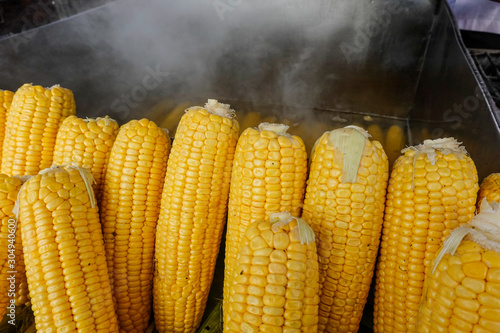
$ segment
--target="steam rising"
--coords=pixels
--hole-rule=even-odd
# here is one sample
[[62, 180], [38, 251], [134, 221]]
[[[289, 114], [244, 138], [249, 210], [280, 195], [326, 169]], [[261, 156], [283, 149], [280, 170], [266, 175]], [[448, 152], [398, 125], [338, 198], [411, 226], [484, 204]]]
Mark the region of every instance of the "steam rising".
[[[193, 105], [200, 105], [210, 97], [229, 103], [237, 112], [242, 109], [276, 113], [300, 121], [315, 115], [312, 108], [404, 116], [418, 71], [418, 60], [423, 52], [423, 43], [417, 43], [399, 48], [397, 41], [421, 37], [395, 33], [391, 42], [386, 45], [400, 59], [412, 59], [405, 72], [396, 72], [392, 69], [382, 68], [380, 73], [373, 73], [372, 68], [382, 67], [388, 61], [380, 55], [380, 39], [388, 36], [375, 36], [351, 59], [347, 59], [339, 47], [340, 41], [353, 41], [363, 23], [375, 19], [373, 13], [387, 5], [384, 1], [337, 1], [333, 7], [331, 0], [321, 0], [313, 3], [299, 0], [211, 1], [121, 0], [35, 30], [0, 40], [0, 88], [15, 90], [24, 82], [46, 85], [57, 83], [74, 91], [79, 116], [102, 116], [107, 114], [121, 122], [147, 115], [154, 120], [161, 120], [165, 113], [180, 103], [188, 101]], [[414, 18], [416, 27], [428, 22], [418, 15], [432, 9], [427, 5], [408, 2], [408, 13], [391, 17], [394, 24]], [[428, 27], [421, 29], [422, 36], [426, 36]], [[367, 67], [367, 61], [374, 63]]]

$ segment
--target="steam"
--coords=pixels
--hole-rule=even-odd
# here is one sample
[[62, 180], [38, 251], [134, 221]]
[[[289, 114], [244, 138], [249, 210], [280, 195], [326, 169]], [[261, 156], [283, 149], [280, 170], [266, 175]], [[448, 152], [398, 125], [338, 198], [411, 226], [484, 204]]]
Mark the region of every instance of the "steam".
[[[382, 62], [377, 36], [363, 47], [357, 58], [347, 62], [339, 47], [340, 41], [353, 39], [361, 23], [373, 19], [372, 10], [386, 6], [384, 2], [363, 1], [359, 3], [340, 1], [334, 4], [329, 0], [320, 0], [314, 4], [299, 0], [221, 0], [211, 1], [120, 0], [18, 36], [0, 39], [0, 88], [14, 90], [26, 82], [50, 86], [57, 83], [74, 91], [80, 117], [109, 115], [121, 124], [131, 119], [146, 116], [159, 123], [170, 110], [182, 103], [201, 106], [209, 97], [231, 105], [240, 120], [244, 114], [240, 111], [258, 111], [265, 115], [278, 114], [278, 120], [289, 119], [290, 131], [294, 135], [294, 126], [312, 120], [324, 123], [312, 134], [316, 138], [323, 132], [345, 124], [336, 122], [338, 115], [352, 123], [351, 117], [341, 113], [318, 114], [317, 108], [350, 112], [380, 114], [402, 111], [409, 98], [399, 91], [413, 92], [413, 80], [409, 71], [383, 73], [380, 85], [378, 77], [362, 66], [368, 61]], [[393, 50], [401, 58], [419, 59], [421, 44], [415, 43], [417, 49], [406, 48]], [[422, 5], [410, 2], [412, 17], [423, 11]], [[402, 15], [392, 17], [392, 21], [409, 19]], [[408, 35], [400, 35], [400, 40], [408, 40]], [[409, 57], [411, 52], [418, 53], [418, 57]], [[402, 76], [401, 81], [390, 76]], [[390, 47], [397, 47], [398, 43], [391, 43]]]

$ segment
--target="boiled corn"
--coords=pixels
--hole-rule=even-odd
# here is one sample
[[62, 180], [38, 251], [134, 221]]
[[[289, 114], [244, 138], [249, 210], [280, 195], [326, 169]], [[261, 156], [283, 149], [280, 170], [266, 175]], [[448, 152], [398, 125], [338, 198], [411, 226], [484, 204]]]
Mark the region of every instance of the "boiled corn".
[[500, 173], [492, 173], [483, 180], [480, 187], [478, 197], [477, 205], [479, 210], [480, 206], [482, 202], [485, 197], [488, 202], [500, 202]]
[[10, 177], [4, 174], [0, 174], [0, 221], [1, 225], [0, 230], [0, 318], [3, 318], [8, 306], [12, 302], [17, 305], [25, 304], [28, 300], [28, 295], [26, 282], [24, 260], [22, 250], [21, 233], [18, 229], [17, 219], [13, 211], [20, 187], [23, 183], [21, 179], [14, 177]]
[[47, 88], [25, 84], [17, 90], [13, 97], [12, 103], [7, 117], [1, 164], [1, 172], [10, 175], [36, 175], [39, 171], [52, 166], [55, 141], [58, 129], [63, 120], [67, 117], [75, 114], [75, 102], [71, 91], [57, 86]]
[[314, 233], [304, 220], [294, 218], [288, 213], [276, 213], [270, 215], [270, 221], [258, 221], [250, 225], [243, 237], [236, 261], [236, 269], [231, 280], [230, 295], [228, 302], [229, 312], [229, 318], [224, 324], [226, 331], [235, 333], [246, 332], [281, 332], [286, 333], [317, 332], [318, 326], [319, 280], [318, 260], [314, 238]]
[[427, 269], [422, 298], [417, 323], [417, 331], [422, 333], [431, 332], [488, 332], [493, 333], [500, 332], [500, 241], [498, 237], [500, 233], [500, 211], [498, 203], [492, 204], [493, 208], [485, 201], [481, 208], [481, 213], [475, 217], [470, 223], [453, 231], [451, 235], [444, 243], [439, 255]]
[[311, 168], [306, 190], [303, 217], [311, 226], [316, 233], [318, 246], [320, 277], [320, 302], [318, 332], [357, 332], [372, 280], [379, 242], [383, 219], [385, 197], [388, 174], [388, 161], [381, 144], [377, 141], [369, 141], [367, 132], [357, 126], [349, 126], [344, 128], [327, 132], [317, 141], [312, 156]]
[[176, 132], [168, 162], [164, 188], [161, 200], [161, 210], [156, 233], [154, 291], [154, 314], [157, 331], [162, 332], [194, 332], [201, 321], [212, 280], [225, 220], [232, 164], [239, 130], [238, 122], [234, 118], [234, 112], [226, 105], [210, 99], [204, 107], [191, 107], [182, 118]]
[[53, 165], [61, 165], [69, 163], [75, 163], [75, 165], [86, 168], [91, 171], [95, 181], [94, 191], [97, 199], [100, 199], [101, 188], [111, 149], [119, 128], [117, 122], [109, 117], [92, 119], [88, 118], [84, 119], [73, 116], [68, 116], [62, 123], [58, 131], [55, 143]]
[[[0, 90], [0, 147], [3, 145], [5, 134], [5, 128], [7, 117], [8, 111], [10, 107], [14, 93], [10, 91], [6, 90]], [[1, 165], [2, 155], [2, 151], [0, 148], [0, 165]]]
[[[307, 156], [304, 144], [300, 138], [286, 133], [289, 126], [278, 124], [261, 123], [258, 128], [248, 128], [243, 132], [238, 141], [233, 166], [228, 209], [228, 223], [227, 228], [224, 279], [224, 304], [226, 304], [229, 293], [228, 288], [231, 284], [231, 279], [240, 242], [248, 226], [254, 221], [266, 219], [269, 213], [278, 212], [289, 212], [295, 216], [300, 216], [307, 174]], [[228, 313], [226, 305], [224, 315], [227, 320]]]
[[22, 240], [28, 283], [37, 332], [118, 332], [117, 320], [114, 308], [107, 269], [104, 244], [98, 213], [90, 182], [92, 177], [88, 170], [75, 167], [57, 167], [45, 170], [30, 178], [21, 188], [19, 196], [19, 219], [21, 223]]
[[443, 241], [453, 229], [470, 220], [474, 214], [478, 183], [478, 177], [474, 163], [467, 155], [465, 149], [454, 138], [427, 140], [421, 145], [403, 150], [404, 155], [395, 162], [389, 182], [380, 252], [376, 275], [377, 275], [375, 298], [374, 332], [415, 332], [418, 307], [421, 299], [425, 270], [429, 265]]
[[170, 145], [170, 137], [153, 122], [146, 119], [138, 120], [133, 120], [121, 127], [112, 148], [105, 176], [101, 206], [101, 214], [109, 274], [121, 332], [143, 332], [148, 326], [151, 311], [155, 231], [159, 213], [159, 199], [162, 191]]

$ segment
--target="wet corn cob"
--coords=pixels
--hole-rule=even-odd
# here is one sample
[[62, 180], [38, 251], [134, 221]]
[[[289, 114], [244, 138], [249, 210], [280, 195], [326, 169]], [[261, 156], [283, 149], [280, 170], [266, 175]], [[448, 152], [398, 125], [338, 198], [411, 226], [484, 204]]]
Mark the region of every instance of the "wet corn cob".
[[479, 210], [482, 200], [486, 198], [488, 202], [500, 202], [500, 173], [493, 173], [486, 177], [483, 181], [480, 187], [478, 196], [478, 200], [477, 205]]
[[270, 221], [258, 221], [252, 224], [246, 231], [241, 243], [236, 261], [236, 269], [233, 273], [228, 304], [229, 310], [229, 318], [224, 324], [226, 331], [235, 333], [246, 332], [317, 332], [318, 326], [319, 280], [318, 260], [314, 238], [314, 233], [304, 220], [295, 218], [287, 213], [275, 213], [270, 215]]
[[2, 319], [11, 301], [16, 305], [25, 304], [28, 300], [28, 291], [26, 283], [24, 260], [22, 252], [21, 233], [18, 229], [17, 219], [13, 211], [19, 190], [23, 181], [15, 177], [10, 177], [4, 174], [0, 174], [0, 221], [1, 225], [0, 232], [0, 317]]
[[73, 116], [68, 116], [62, 123], [58, 131], [55, 143], [53, 165], [61, 165], [71, 163], [86, 168], [91, 171], [95, 181], [94, 187], [96, 198], [100, 198], [101, 188], [106, 167], [108, 162], [111, 149], [119, 128], [117, 122], [109, 117], [92, 119], [88, 118], [84, 119]]
[[429, 332], [448, 332], [452, 333], [477, 332], [500, 332], [500, 240], [498, 236], [500, 232], [500, 211], [498, 203], [492, 203], [493, 208], [485, 201], [481, 207], [481, 213], [475, 216], [471, 223], [454, 230], [451, 235], [445, 242], [438, 256], [427, 269], [422, 299], [417, 322], [417, 331], [422, 333]]
[[153, 122], [145, 119], [139, 121], [133, 120], [121, 127], [111, 151], [104, 182], [100, 214], [104, 235], [109, 274], [121, 332], [144, 332], [148, 325], [151, 312], [155, 232], [159, 213], [159, 199], [162, 191], [170, 145], [170, 137]]
[[376, 124], [371, 124], [373, 125], [368, 126], [367, 130], [370, 135], [371, 135], [372, 139], [381, 143], [384, 142], [384, 134], [380, 126]]
[[[6, 90], [0, 90], [0, 148], [3, 143], [5, 135], [5, 126], [7, 118], [8, 111], [10, 108], [13, 96], [13, 92]], [[0, 150], [0, 162], [1, 164], [2, 156], [2, 150]]]
[[170, 110], [167, 114], [163, 119], [160, 125], [161, 128], [166, 128], [172, 136], [175, 134], [178, 124], [184, 112], [191, 104], [188, 102], [183, 102], [178, 104]]
[[[231, 279], [240, 242], [248, 226], [253, 222], [266, 219], [269, 213], [278, 212], [289, 212], [295, 216], [300, 216], [307, 174], [307, 155], [304, 144], [300, 138], [286, 133], [288, 126], [279, 124], [262, 123], [256, 128], [247, 128], [241, 135], [238, 141], [233, 166], [228, 209], [228, 222], [226, 238], [226, 246], [224, 280], [224, 304], [226, 304], [229, 293], [228, 288], [231, 284]], [[228, 314], [227, 305], [224, 314], [226, 319]]]
[[418, 307], [421, 299], [425, 270], [430, 264], [442, 242], [449, 235], [450, 231], [470, 220], [474, 214], [478, 184], [478, 178], [475, 166], [463, 147], [453, 138], [427, 140], [421, 145], [405, 149], [394, 165], [389, 182], [381, 245], [377, 268], [377, 276], [375, 297], [374, 332], [415, 332]]
[[240, 129], [243, 133], [247, 128], [254, 127], [258, 126], [261, 122], [262, 117], [260, 113], [255, 111], [250, 111], [245, 114], [240, 122]]
[[317, 236], [320, 276], [320, 302], [318, 332], [357, 332], [367, 298], [373, 275], [383, 220], [385, 196], [388, 174], [388, 161], [381, 144], [377, 141], [369, 141], [367, 132], [355, 125], [324, 133], [318, 140], [313, 151], [304, 204], [303, 218], [310, 224]]
[[238, 122], [234, 118], [234, 111], [229, 109], [229, 105], [221, 104], [214, 100], [210, 100], [204, 107], [191, 107], [182, 118], [176, 132], [168, 162], [166, 178], [161, 200], [161, 210], [156, 233], [154, 289], [154, 316], [158, 332], [194, 332], [201, 321], [211, 283], [225, 220], [232, 164], [239, 130]]
[[50, 167], [52, 163], [57, 132], [62, 121], [67, 117], [75, 114], [75, 104], [72, 92], [67, 89], [56, 86], [47, 88], [25, 84], [15, 92], [6, 122], [6, 129], [2, 155], [1, 172], [10, 175], [36, 175], [40, 170]]
[[312, 149], [315, 143], [320, 136], [326, 131], [328, 131], [338, 126], [333, 127], [329, 124], [327, 122], [314, 120], [315, 119], [307, 119], [302, 122], [295, 128], [294, 132], [303, 139], [307, 151], [310, 156], [312, 153]]
[[21, 188], [19, 196], [20, 204], [19, 216], [28, 283], [37, 332], [118, 332], [118, 326], [112, 298], [106, 262], [104, 243], [98, 213], [91, 185], [92, 177], [88, 170], [71, 166], [47, 169], [32, 177]]
[[387, 131], [385, 141], [384, 148], [387, 154], [389, 162], [391, 166], [394, 162], [401, 154], [401, 150], [405, 147], [406, 139], [405, 134], [402, 127], [398, 125], [392, 125]]

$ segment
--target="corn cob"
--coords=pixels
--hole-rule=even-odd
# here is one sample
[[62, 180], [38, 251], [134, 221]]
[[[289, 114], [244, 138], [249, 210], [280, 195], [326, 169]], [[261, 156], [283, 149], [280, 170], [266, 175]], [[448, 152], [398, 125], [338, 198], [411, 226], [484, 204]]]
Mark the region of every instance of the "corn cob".
[[70, 166], [47, 169], [32, 177], [22, 186], [19, 196], [20, 207], [19, 214], [28, 283], [37, 332], [118, 332], [118, 326], [112, 298], [106, 263], [104, 243], [98, 213], [91, 185], [92, 176], [87, 169]]
[[[288, 126], [277, 124], [262, 123], [257, 128], [247, 128], [238, 139], [232, 173], [228, 211], [228, 222], [226, 238], [226, 243], [224, 289], [224, 304], [227, 304], [231, 279], [240, 242], [248, 226], [254, 221], [266, 219], [269, 213], [278, 212], [289, 212], [295, 216], [300, 216], [301, 207], [305, 189], [305, 183], [307, 175], [307, 155], [304, 144], [300, 138], [286, 133]], [[226, 306], [224, 312], [226, 320], [229, 313]]]
[[377, 269], [377, 276], [375, 297], [374, 332], [415, 332], [415, 327], [418, 308], [421, 297], [425, 271], [445, 238], [455, 228], [471, 219], [474, 213], [478, 186], [477, 182], [478, 178], [475, 166], [463, 147], [454, 138], [427, 140], [421, 145], [403, 150], [404, 155], [396, 160], [389, 182], [380, 253]]
[[421, 142], [423, 142], [425, 140], [431, 139], [431, 135], [429, 131], [426, 127], [423, 127], [421, 130]]
[[479, 191], [477, 204], [478, 208], [478, 212], [483, 199], [486, 198], [488, 202], [500, 202], [500, 173], [493, 173], [486, 177], [483, 181], [480, 187]]
[[384, 147], [387, 154], [390, 166], [392, 165], [396, 159], [400, 156], [401, 150], [405, 147], [406, 139], [405, 134], [402, 128], [397, 125], [392, 125], [388, 130], [386, 136], [385, 143]]
[[417, 332], [449, 332], [453, 333], [472, 332], [500, 332], [500, 240], [498, 236], [500, 232], [500, 211], [498, 203], [489, 204], [485, 201], [481, 206], [481, 213], [475, 216], [471, 223], [454, 230], [450, 236], [444, 243], [440, 253], [427, 269], [422, 298], [417, 323]]
[[312, 149], [315, 143], [318, 139], [325, 131], [330, 131], [333, 127], [329, 124], [325, 122], [310, 120], [306, 120], [298, 125], [295, 129], [295, 133], [302, 138], [306, 147], [306, 151], [310, 156], [312, 153]]
[[254, 127], [258, 126], [261, 122], [262, 117], [260, 113], [255, 111], [248, 111], [244, 116], [240, 122], [240, 130], [243, 131], [247, 129], [247, 128]]
[[179, 122], [181, 118], [184, 113], [185, 109], [191, 105], [189, 102], [183, 102], [178, 104], [173, 108], [168, 113], [164, 118], [161, 123], [160, 127], [168, 129], [170, 135], [174, 135], [176, 131]]
[[388, 166], [387, 157], [379, 141], [369, 141], [367, 132], [355, 125], [324, 133], [316, 143], [312, 157], [311, 168], [306, 190], [303, 217], [311, 226], [315, 232], [318, 240], [318, 246], [320, 277], [320, 300], [318, 332], [357, 332], [367, 298], [373, 274], [383, 219], [385, 196], [388, 174]]
[[368, 133], [371, 135], [372, 139], [372, 141], [374, 140], [382, 143], [384, 138], [384, 134], [380, 126], [376, 124], [371, 124], [367, 129]]
[[[18, 178], [14, 177], [10, 177], [4, 174], [0, 174], [0, 221], [1, 225], [0, 234], [0, 319], [4, 316], [7, 311], [7, 306], [11, 306], [12, 310], [15, 305], [20, 305], [28, 302], [27, 293], [27, 286], [21, 284], [25, 276], [25, 267], [22, 253], [21, 232], [17, 230], [17, 220], [13, 212], [12, 213], [22, 181]], [[10, 305], [12, 301], [14, 305]]]
[[161, 203], [161, 211], [156, 233], [154, 289], [154, 316], [158, 332], [194, 332], [201, 321], [212, 279], [225, 219], [232, 165], [239, 128], [238, 122], [234, 119], [234, 111], [214, 100], [210, 100], [204, 107], [193, 107], [182, 117], [176, 133], [168, 163]]
[[56, 86], [46, 89], [40, 86], [34, 86], [26, 84], [17, 90], [14, 95], [6, 123], [6, 129], [3, 147], [3, 154], [1, 166], [1, 172], [10, 175], [36, 175], [40, 170], [50, 167], [52, 163], [55, 142], [58, 129], [63, 120], [70, 115], [75, 114], [75, 104], [72, 92], [67, 89]]
[[[10, 108], [13, 96], [13, 92], [6, 90], [0, 90], [0, 145], [3, 145], [5, 134], [5, 128], [7, 117], [8, 111]], [[2, 155], [2, 150], [0, 150], [0, 163], [1, 165]]]
[[170, 145], [170, 137], [153, 122], [146, 119], [134, 120], [122, 126], [112, 148], [104, 181], [101, 212], [109, 275], [116, 305], [119, 324], [121, 332], [144, 332], [148, 325], [151, 311], [155, 231], [159, 213], [159, 198], [162, 191]]
[[92, 119], [82, 119], [75, 116], [68, 116], [62, 123], [57, 134], [54, 151], [53, 165], [61, 165], [69, 163], [74, 163], [78, 166], [86, 168], [92, 173], [95, 181], [94, 190], [96, 198], [100, 199], [101, 188], [105, 171], [112, 145], [118, 132], [119, 127], [116, 121], [108, 117]]
[[281, 332], [285, 333], [300, 332], [317, 332], [318, 324], [319, 282], [318, 259], [314, 237], [314, 233], [304, 220], [295, 218], [288, 213], [275, 213], [270, 215], [270, 222], [258, 221], [250, 225], [243, 237], [236, 261], [237, 265], [233, 275], [228, 304], [230, 319], [224, 324], [226, 331], [235, 333], [246, 332]]

